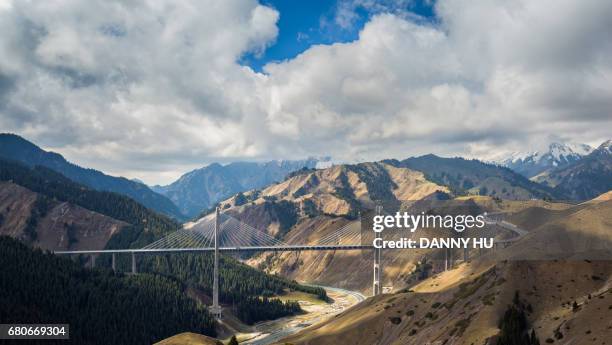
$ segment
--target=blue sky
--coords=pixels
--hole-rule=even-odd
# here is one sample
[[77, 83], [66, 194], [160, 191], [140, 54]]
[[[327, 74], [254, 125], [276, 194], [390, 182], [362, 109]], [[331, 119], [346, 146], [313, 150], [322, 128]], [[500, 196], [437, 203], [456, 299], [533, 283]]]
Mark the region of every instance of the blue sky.
[[598, 145], [608, 139], [612, 121], [612, 58], [612, 0], [367, 0], [219, 0], [211, 2], [196, 0], [155, 0], [155, 7], [147, 0], [112, 2], [105, 0], [55, 0], [53, 7], [42, 1], [0, 0], [0, 129], [15, 133], [80, 165], [154, 184], [167, 184], [187, 171], [215, 162], [256, 161], [324, 156], [347, 162], [407, 157], [431, 153], [487, 159], [546, 148], [550, 140]]
[[[361, 1], [341, 0], [333, 1], [319, 0], [301, 1], [279, 0], [267, 0], [260, 3], [275, 8], [281, 15], [278, 23], [279, 33], [277, 41], [264, 52], [257, 54], [251, 53], [242, 57], [240, 63], [251, 67], [256, 71], [260, 72], [265, 64], [269, 62], [280, 61], [293, 58], [306, 50], [312, 45], [354, 41], [358, 38], [359, 32], [371, 17], [382, 12], [392, 12], [418, 16], [428, 21], [436, 20], [433, 9], [434, 0], [379, 0], [367, 0]], [[351, 16], [350, 25], [343, 24], [338, 17], [342, 15], [341, 10], [350, 11]]]

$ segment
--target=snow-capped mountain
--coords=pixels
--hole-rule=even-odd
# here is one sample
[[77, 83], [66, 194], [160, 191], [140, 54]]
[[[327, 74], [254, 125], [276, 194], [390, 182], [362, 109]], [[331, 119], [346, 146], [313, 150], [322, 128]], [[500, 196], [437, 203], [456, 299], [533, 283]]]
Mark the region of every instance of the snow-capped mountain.
[[550, 169], [556, 169], [565, 167], [579, 160], [593, 151], [592, 147], [586, 144], [562, 143], [555, 142], [550, 144], [546, 151], [522, 152], [516, 152], [504, 158], [496, 160], [496, 163], [507, 167], [529, 178], [533, 177], [541, 173]]
[[554, 188], [559, 194], [563, 195], [572, 200], [587, 200], [612, 190], [612, 140], [607, 140], [599, 146], [588, 155], [564, 168], [552, 169], [541, 174], [533, 179], [538, 182]]
[[599, 151], [601, 155], [612, 155], [612, 139], [610, 140], [608, 140], [601, 144], [597, 149], [597, 151]]

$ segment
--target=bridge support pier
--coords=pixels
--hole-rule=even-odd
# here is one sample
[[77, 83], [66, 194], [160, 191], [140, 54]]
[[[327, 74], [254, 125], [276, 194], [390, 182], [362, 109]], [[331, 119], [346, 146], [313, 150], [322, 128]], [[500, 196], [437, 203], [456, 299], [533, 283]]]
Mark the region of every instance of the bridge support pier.
[[91, 267], [92, 269], [95, 268], [95, 264], [96, 258], [94, 254], [92, 254], [90, 258], [91, 262], [90, 260]]
[[[381, 248], [374, 248], [374, 253], [373, 276], [373, 297], [381, 294]], [[382, 215], [383, 212], [382, 205], [376, 205], [376, 215]], [[376, 238], [380, 238], [380, 232], [375, 233]]]
[[132, 254], [132, 274], [136, 274], [137, 272], [136, 259], [136, 255], [133, 251]]
[[445, 271], [448, 270], [452, 269], [454, 264], [453, 259], [453, 252], [451, 248], [445, 248]]
[[219, 304], [219, 259], [218, 232], [220, 228], [219, 215], [219, 207], [217, 207], [215, 211], [214, 241], [214, 259], [213, 282], [213, 303], [209, 310], [212, 315], [219, 320], [221, 318], [222, 310], [221, 306]]
[[113, 272], [116, 272], [116, 254], [114, 253], [112, 253], [112, 268]]
[[446, 272], [449, 268], [449, 248], [445, 248], [444, 251], [444, 269]]

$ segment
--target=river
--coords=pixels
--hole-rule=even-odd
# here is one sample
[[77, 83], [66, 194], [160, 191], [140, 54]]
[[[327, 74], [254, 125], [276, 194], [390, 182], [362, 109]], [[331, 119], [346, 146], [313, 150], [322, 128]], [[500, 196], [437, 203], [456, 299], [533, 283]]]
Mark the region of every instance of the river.
[[358, 292], [336, 288], [322, 286], [326, 291], [328, 296], [333, 299], [333, 303], [312, 303], [304, 301], [300, 301], [302, 308], [306, 313], [298, 315], [260, 323], [253, 326], [254, 332], [250, 334], [243, 334], [241, 338], [248, 337], [249, 339], [241, 342], [241, 344], [256, 345], [266, 345], [274, 343], [307, 327], [324, 321], [354, 305], [366, 299], [366, 297], [362, 294]]

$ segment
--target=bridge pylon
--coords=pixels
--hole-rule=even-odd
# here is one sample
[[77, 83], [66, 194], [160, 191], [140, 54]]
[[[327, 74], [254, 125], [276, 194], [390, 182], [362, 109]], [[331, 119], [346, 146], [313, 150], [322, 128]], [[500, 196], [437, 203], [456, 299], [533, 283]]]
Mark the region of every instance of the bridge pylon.
[[[373, 296], [381, 295], [381, 248], [374, 248], [374, 253], [373, 276]], [[375, 212], [376, 215], [383, 215], [383, 210], [382, 205], [376, 205]], [[381, 235], [380, 232], [375, 232], [375, 237], [379, 239]]]
[[215, 211], [214, 238], [214, 258], [213, 281], [213, 303], [209, 310], [209, 311], [215, 318], [219, 319], [221, 318], [222, 310], [221, 306], [219, 304], [219, 252], [218, 233], [220, 228], [219, 213], [220, 213], [218, 206]]

